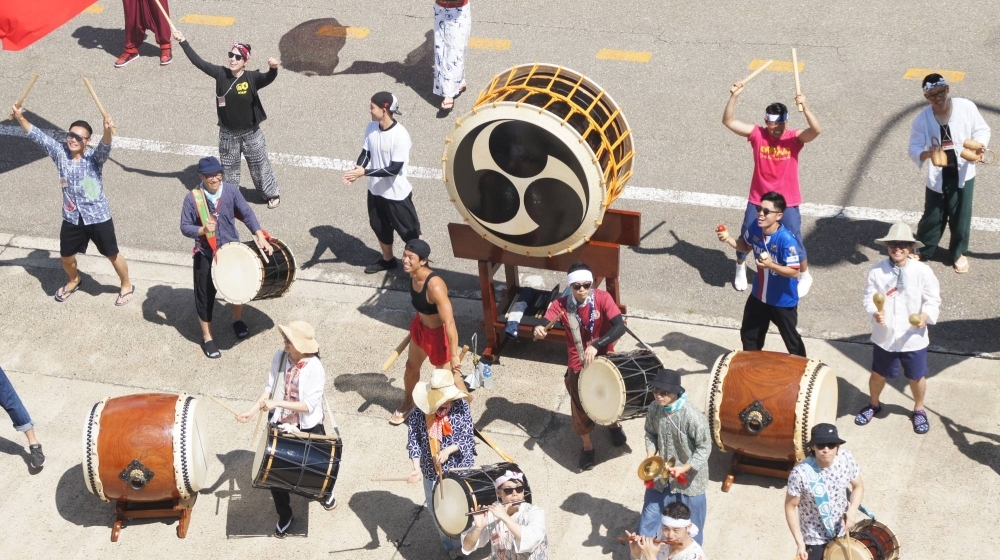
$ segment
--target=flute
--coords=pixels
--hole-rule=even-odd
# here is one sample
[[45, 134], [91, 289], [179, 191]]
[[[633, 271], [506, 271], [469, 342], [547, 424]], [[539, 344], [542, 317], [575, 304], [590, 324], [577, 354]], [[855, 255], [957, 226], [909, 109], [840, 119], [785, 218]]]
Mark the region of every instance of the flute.
[[[489, 506], [485, 507], [471, 511], [464, 515], [468, 516], [474, 515], [488, 511]], [[502, 505], [509, 506], [515, 505], [525, 503], [525, 500], [516, 501], [512, 502]]]
[[[679, 542], [670, 541], [666, 540], [659, 539], [655, 539], [652, 541], [656, 544], [663, 544], [671, 546], [676, 546], [680, 544]], [[636, 542], [632, 538], [626, 537], [620, 537], [617, 539], [621, 542], [625, 543]]]

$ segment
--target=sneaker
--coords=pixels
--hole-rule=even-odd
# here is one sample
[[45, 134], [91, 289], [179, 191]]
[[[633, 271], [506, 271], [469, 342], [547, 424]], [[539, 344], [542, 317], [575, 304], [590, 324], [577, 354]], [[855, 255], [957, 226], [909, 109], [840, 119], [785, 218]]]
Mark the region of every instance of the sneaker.
[[745, 262], [743, 263], [737, 263], [736, 270], [736, 274], [734, 280], [734, 288], [738, 291], [745, 291], [748, 286], [746, 274], [746, 266]]
[[582, 471], [588, 471], [592, 469], [595, 465], [595, 449], [585, 450], [585, 449], [581, 451], [579, 462], [579, 466]]
[[45, 461], [45, 456], [42, 450], [42, 444], [29, 445], [30, 457], [30, 466], [34, 469], [38, 469], [42, 467]]
[[805, 271], [800, 274], [798, 281], [798, 297], [801, 298], [805, 297], [808, 293], [810, 289], [813, 282], [813, 279], [809, 271]]
[[625, 445], [627, 441], [627, 437], [623, 430], [621, 426], [616, 427], [611, 427], [610, 430], [611, 441], [613, 446], [618, 447]]
[[173, 58], [172, 53], [172, 49], [171, 45], [161, 45], [160, 61], [160, 65], [163, 66], [169, 65], [172, 61]]
[[373, 274], [384, 271], [397, 268], [398, 262], [396, 258], [387, 261], [382, 259], [380, 259], [365, 268], [364, 272], [367, 274]]
[[126, 50], [117, 60], [114, 65], [117, 68], [121, 68], [125, 66], [135, 59], [139, 57], [138, 51], [133, 52]]

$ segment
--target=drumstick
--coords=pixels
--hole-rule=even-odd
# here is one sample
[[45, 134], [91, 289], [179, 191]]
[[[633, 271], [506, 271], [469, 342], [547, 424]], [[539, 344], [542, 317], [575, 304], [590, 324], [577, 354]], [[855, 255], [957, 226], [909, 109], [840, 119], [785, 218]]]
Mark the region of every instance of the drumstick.
[[[29, 83], [20, 96], [14, 105], [19, 109], [23, 106], [22, 105], [39, 76], [37, 72], [33, 74], [33, 75]], [[11, 120], [15, 117], [11, 116], [10, 118]]]
[[[544, 329], [547, 331], [550, 329], [552, 329], [559, 320], [559, 318], [563, 316], [566, 312], [562, 312], [554, 318], [545, 325]], [[533, 338], [533, 343], [541, 339]], [[546, 312], [549, 310], [547, 308]]]
[[[93, 98], [103, 118], [107, 120], [111, 120], [109, 116], [98, 97], [91, 83], [87, 77], [82, 77], [85, 84]], [[113, 132], [117, 131], [112, 127]]]
[[161, 12], [167, 20], [168, 24], [172, 31], [177, 31], [177, 29], [174, 25], [168, 14], [164, 8], [159, 0], [155, 0], [156, 4]]
[[213, 396], [207, 395], [214, 402], [224, 408], [235, 416], [239, 417], [239, 413], [224, 403], [220, 401]]
[[474, 435], [481, 439], [485, 443], [489, 446], [499, 455], [507, 462], [513, 463], [517, 462], [511, 457], [502, 450], [493, 442], [480, 432], [478, 428], [474, 428]]
[[[753, 79], [759, 74], [772, 64], [774, 61], [773, 59], [769, 59], [762, 65], [745, 78], [742, 81], [744, 87]], [[737, 88], [735, 86], [730, 89], [731, 93], [735, 92]]]
[[385, 361], [380, 368], [382, 372], [386, 372], [395, 362], [401, 354], [411, 342], [411, 337], [408, 333], [405, 338], [400, 342]]
[[847, 515], [845, 511], [843, 518], [844, 520], [845, 535], [844, 538], [844, 543], [848, 551], [848, 560], [853, 560], [853, 555], [852, 548], [848, 540], [850, 533], [850, 528], [847, 527]]
[[[801, 95], [800, 79], [799, 74], [797, 58], [797, 53], [796, 48], [791, 48], [792, 56], [792, 60], [794, 76], [795, 90], [796, 96]], [[800, 102], [797, 106], [799, 112], [804, 112], [804, 106]]]

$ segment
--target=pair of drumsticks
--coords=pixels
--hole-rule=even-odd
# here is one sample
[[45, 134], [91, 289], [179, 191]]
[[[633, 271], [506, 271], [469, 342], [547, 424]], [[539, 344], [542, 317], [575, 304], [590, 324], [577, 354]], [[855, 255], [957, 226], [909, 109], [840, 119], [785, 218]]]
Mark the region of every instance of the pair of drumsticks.
[[[88, 78], [83, 77], [83, 80], [87, 88], [94, 100], [102, 116], [106, 120], [111, 120], [98, 97], [94, 88]], [[36, 72], [32, 77], [28, 84], [14, 105], [19, 109], [22, 108], [24, 102], [40, 75]]]
[[[796, 96], [801, 95], [801, 88], [796, 48], [791, 48], [792, 59], [792, 63], [794, 75], [795, 91]], [[753, 79], [771, 65], [775, 60], [770, 59], [765, 62], [748, 76], [742, 80], [742, 84], [745, 86]], [[805, 107], [801, 104], [797, 104], [797, 108], [799, 112], [803, 112]], [[735, 92], [737, 88], [735, 86], [731, 88], [731, 92]]]

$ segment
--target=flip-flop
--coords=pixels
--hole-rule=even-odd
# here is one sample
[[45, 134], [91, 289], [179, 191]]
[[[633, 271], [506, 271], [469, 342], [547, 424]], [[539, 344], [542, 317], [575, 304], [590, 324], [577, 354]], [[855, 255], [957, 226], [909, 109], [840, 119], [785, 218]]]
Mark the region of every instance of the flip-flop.
[[454, 100], [450, 101], [450, 102], [445, 100], [441, 102], [440, 108], [443, 110], [449, 110], [453, 109], [454, 105]]
[[399, 425], [403, 423], [407, 418], [412, 410], [405, 412], [403, 412], [397, 409], [392, 415], [389, 421], [390, 425]]
[[922, 435], [927, 433], [930, 427], [925, 410], [917, 410], [913, 412], [912, 417], [913, 429], [915, 433]]
[[[116, 297], [115, 306], [122, 306], [126, 305], [131, 302], [132, 298], [128, 296], [134, 295], [135, 287], [133, 284], [131, 291], [124, 293], [119, 293], [117, 299]], [[129, 299], [125, 301], [121, 301], [127, 297], [129, 297]]]
[[201, 347], [206, 357], [212, 359], [216, 359], [221, 357], [221, 353], [216, 345], [213, 340], [209, 340], [201, 342]]
[[957, 274], [965, 274], [969, 272], [969, 263], [967, 257], [965, 260], [964, 266], [959, 266], [957, 263], [952, 265], [954, 270]]
[[53, 298], [58, 302], [64, 302], [74, 293], [79, 290], [79, 289], [82, 284], [82, 279], [81, 277], [75, 288], [66, 292], [65, 286], [59, 288]]

